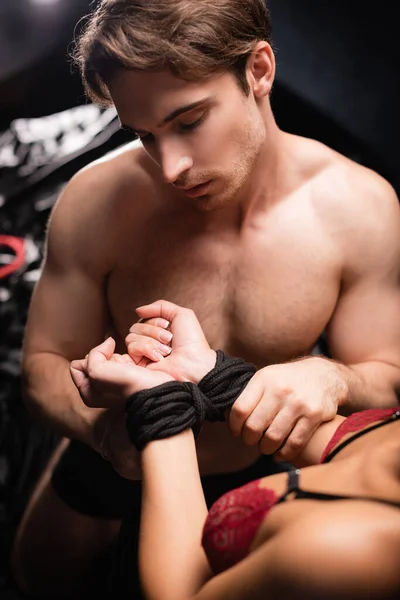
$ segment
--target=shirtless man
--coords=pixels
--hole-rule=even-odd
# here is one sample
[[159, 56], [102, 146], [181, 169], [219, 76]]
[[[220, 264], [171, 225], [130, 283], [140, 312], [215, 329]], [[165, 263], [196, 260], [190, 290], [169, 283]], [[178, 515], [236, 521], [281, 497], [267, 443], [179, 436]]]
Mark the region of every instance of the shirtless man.
[[[275, 123], [269, 100], [275, 72], [268, 14], [263, 1], [156, 0], [103, 0], [78, 43], [77, 57], [89, 97], [96, 102], [115, 104], [122, 126], [138, 135], [140, 140], [87, 166], [72, 178], [56, 205], [49, 223], [46, 255], [40, 280], [33, 294], [26, 331], [23, 368], [26, 402], [32, 413], [72, 441], [51, 476], [54, 459], [35, 490], [16, 537], [12, 559], [16, 579], [23, 590], [53, 597], [71, 594], [101, 552], [118, 533], [125, 503], [133, 501], [127, 490], [140, 476], [140, 461], [126, 435], [123, 412], [84, 406], [69, 374], [69, 361], [83, 356], [110, 332], [118, 343], [117, 351], [128, 351], [135, 358], [135, 335], [128, 330], [137, 319], [135, 308], [162, 297], [195, 310], [211, 347], [246, 359], [260, 368], [252, 380], [253, 395], [240, 397], [231, 412], [241, 436], [233, 438], [226, 423], [204, 427], [196, 443], [202, 475], [218, 474], [217, 481], [228, 487], [241, 484], [223, 479], [241, 468], [244, 478], [260, 454], [278, 453], [279, 458], [290, 462], [320, 423], [332, 419], [336, 414], [373, 406], [394, 406], [400, 381], [400, 216], [398, 199], [388, 181], [317, 142], [281, 131]], [[323, 331], [327, 337], [332, 360], [310, 354]], [[150, 343], [147, 353], [150, 358], [168, 354], [168, 323], [162, 323], [166, 336], [156, 348]], [[100, 394], [95, 406], [103, 406]]]

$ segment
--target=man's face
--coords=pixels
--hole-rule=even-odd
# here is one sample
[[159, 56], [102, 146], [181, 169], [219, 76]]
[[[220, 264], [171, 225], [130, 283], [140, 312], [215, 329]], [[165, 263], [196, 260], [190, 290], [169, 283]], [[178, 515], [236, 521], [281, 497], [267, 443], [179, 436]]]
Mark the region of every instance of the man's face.
[[179, 188], [201, 209], [208, 210], [224, 207], [239, 198], [251, 176], [265, 138], [264, 123], [252, 94], [246, 97], [232, 74], [226, 72], [206, 81], [192, 83], [181, 80], [166, 70], [161, 73], [122, 71], [114, 77], [110, 89], [122, 126], [138, 134], [147, 153], [160, 167], [163, 179]]

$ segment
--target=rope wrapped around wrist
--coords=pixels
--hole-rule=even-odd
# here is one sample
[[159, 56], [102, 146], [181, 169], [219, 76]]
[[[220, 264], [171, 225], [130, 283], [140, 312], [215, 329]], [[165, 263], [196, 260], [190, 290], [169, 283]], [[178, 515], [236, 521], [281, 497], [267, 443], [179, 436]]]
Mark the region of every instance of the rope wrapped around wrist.
[[135, 447], [141, 451], [149, 441], [173, 436], [189, 428], [193, 429], [195, 437], [200, 433], [202, 421], [216, 422], [225, 420], [224, 411], [231, 407], [256, 371], [255, 366], [246, 362], [239, 358], [228, 357], [223, 351], [217, 350], [216, 366], [196, 385], [188, 382], [171, 381], [153, 388], [140, 391], [129, 397], [126, 404], [126, 425], [129, 437]]

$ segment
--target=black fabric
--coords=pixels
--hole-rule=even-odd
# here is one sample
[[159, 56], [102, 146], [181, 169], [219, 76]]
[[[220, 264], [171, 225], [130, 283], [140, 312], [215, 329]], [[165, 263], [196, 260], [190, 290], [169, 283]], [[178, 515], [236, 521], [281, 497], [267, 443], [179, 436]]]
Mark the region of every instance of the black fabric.
[[[103, 518], [122, 518], [131, 511], [132, 505], [137, 506], [136, 499], [137, 488], [141, 486], [141, 482], [129, 480], [122, 477], [112, 468], [111, 463], [105, 460], [96, 452], [88, 446], [77, 441], [71, 441], [63, 453], [58, 463], [54, 468], [51, 481], [54, 491], [69, 507], [78, 512], [91, 516]], [[276, 461], [272, 456], [261, 456], [259, 460], [252, 466], [246, 469], [226, 474], [205, 475], [202, 480], [207, 482], [207, 493], [211, 503], [224, 492], [226, 486], [232, 482], [232, 488], [242, 485], [243, 476], [249, 476], [253, 474], [255, 479], [271, 473], [286, 471], [292, 466], [288, 463]]]
[[53, 471], [51, 482], [53, 488], [57, 495], [71, 508], [80, 513], [95, 517], [109, 519], [121, 519], [132, 507], [136, 507], [137, 490], [141, 487], [141, 482], [129, 480], [122, 477], [114, 470], [111, 463], [107, 461], [87, 445], [75, 440], [69, 443]]
[[225, 421], [224, 413], [235, 401], [256, 371], [255, 366], [235, 357], [229, 357], [221, 350], [216, 351], [216, 366], [196, 385], [192, 383], [172, 381], [134, 394], [127, 400], [126, 407], [127, 412], [126, 425], [129, 437], [136, 448], [140, 451], [152, 440], [170, 437], [187, 429], [192, 428], [196, 437], [200, 431], [202, 423], [206, 421], [212, 422]]

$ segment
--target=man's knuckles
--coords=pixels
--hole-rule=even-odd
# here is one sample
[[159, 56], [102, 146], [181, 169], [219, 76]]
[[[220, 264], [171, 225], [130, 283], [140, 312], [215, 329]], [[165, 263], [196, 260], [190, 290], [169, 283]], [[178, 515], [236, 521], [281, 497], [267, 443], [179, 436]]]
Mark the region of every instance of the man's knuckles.
[[242, 438], [245, 444], [249, 445], [253, 445], [257, 444], [260, 440], [264, 432], [265, 428], [264, 424], [260, 422], [249, 422], [251, 423], [246, 422], [243, 428], [242, 434]]

